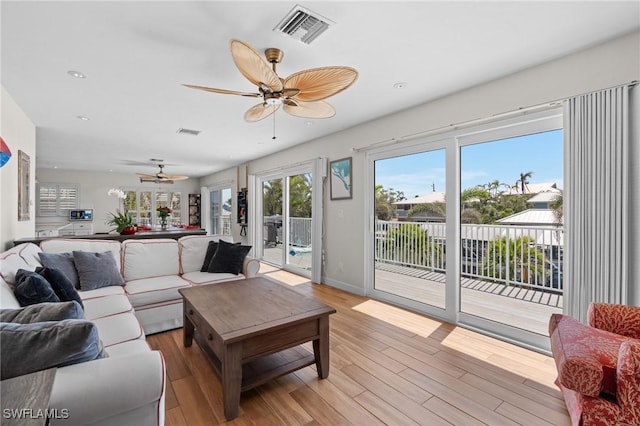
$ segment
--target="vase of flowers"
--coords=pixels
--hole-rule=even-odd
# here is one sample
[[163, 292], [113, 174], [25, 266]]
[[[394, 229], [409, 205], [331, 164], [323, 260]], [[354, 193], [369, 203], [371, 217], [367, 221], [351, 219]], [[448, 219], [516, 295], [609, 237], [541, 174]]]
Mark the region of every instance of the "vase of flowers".
[[129, 212], [124, 213], [119, 210], [115, 210], [117, 212], [109, 214], [111, 215], [106, 222], [106, 224], [114, 226], [115, 230], [122, 235], [128, 235], [135, 234], [136, 229], [132, 216]]
[[158, 215], [160, 219], [161, 229], [166, 231], [167, 227], [167, 219], [169, 215], [170, 215], [172, 211], [167, 207], [158, 207], [157, 210]]

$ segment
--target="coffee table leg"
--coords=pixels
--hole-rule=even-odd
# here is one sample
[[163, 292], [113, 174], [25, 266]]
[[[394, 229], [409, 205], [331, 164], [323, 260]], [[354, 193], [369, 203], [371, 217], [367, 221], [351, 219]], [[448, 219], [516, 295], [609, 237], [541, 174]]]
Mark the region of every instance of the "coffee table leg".
[[224, 358], [222, 361], [222, 380], [224, 407], [225, 419], [230, 420], [238, 416], [241, 390], [242, 376], [242, 348], [241, 344], [232, 344], [225, 347]]
[[319, 339], [313, 341], [313, 346], [316, 365], [317, 372], [319, 379], [325, 379], [329, 374], [329, 316], [324, 316], [319, 319], [319, 332], [320, 336]]
[[185, 315], [183, 319], [183, 345], [186, 347], [191, 347], [193, 338], [194, 334], [194, 330], [195, 328], [193, 324], [189, 318]]

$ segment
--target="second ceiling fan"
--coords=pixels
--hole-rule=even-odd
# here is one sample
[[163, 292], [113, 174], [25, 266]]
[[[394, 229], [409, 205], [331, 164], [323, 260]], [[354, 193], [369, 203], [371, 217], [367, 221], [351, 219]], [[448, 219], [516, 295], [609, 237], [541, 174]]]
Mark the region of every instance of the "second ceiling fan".
[[358, 73], [354, 68], [343, 66], [332, 66], [309, 69], [297, 72], [282, 80], [276, 73], [276, 65], [281, 62], [283, 55], [281, 50], [274, 48], [265, 49], [266, 62], [250, 45], [235, 39], [230, 42], [231, 54], [236, 65], [244, 77], [257, 86], [259, 93], [250, 93], [185, 84], [186, 87], [214, 93], [238, 95], [247, 97], [262, 98], [262, 102], [250, 108], [244, 115], [244, 119], [249, 122], [255, 122], [263, 119], [276, 112], [282, 105], [284, 111], [294, 116], [309, 118], [329, 118], [335, 116], [335, 109], [323, 100], [343, 91], [352, 85], [358, 77]]

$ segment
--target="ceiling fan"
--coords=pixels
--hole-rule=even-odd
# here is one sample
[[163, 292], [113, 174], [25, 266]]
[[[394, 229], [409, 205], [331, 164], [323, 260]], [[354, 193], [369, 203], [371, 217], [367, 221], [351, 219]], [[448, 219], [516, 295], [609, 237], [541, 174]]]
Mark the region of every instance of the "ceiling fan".
[[251, 93], [184, 84], [187, 87], [214, 93], [238, 95], [249, 97], [262, 98], [262, 102], [250, 108], [244, 115], [244, 119], [249, 122], [255, 122], [270, 116], [282, 106], [284, 111], [294, 116], [309, 118], [329, 118], [335, 116], [335, 109], [329, 104], [323, 100], [337, 94], [351, 86], [358, 77], [358, 73], [354, 68], [342, 66], [332, 66], [309, 69], [297, 72], [282, 80], [276, 73], [276, 65], [282, 61], [283, 53], [279, 48], [269, 48], [265, 50], [266, 61], [249, 45], [241, 41], [233, 39], [230, 43], [231, 54], [236, 65], [244, 77], [257, 86], [258, 93]]
[[173, 175], [169, 175], [163, 172], [164, 164], [158, 164], [160, 171], [154, 175], [145, 174], [137, 173], [140, 179], [140, 183], [146, 182], [161, 183], [168, 184], [172, 184], [176, 181], [184, 180], [188, 179], [188, 176]]

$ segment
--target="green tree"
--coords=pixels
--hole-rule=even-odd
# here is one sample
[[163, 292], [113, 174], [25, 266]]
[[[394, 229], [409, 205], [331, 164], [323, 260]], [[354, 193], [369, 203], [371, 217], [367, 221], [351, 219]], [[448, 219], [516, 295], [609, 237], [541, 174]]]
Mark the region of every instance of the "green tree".
[[532, 282], [537, 277], [539, 281], [542, 277], [544, 266], [544, 252], [535, 246], [533, 239], [527, 236], [512, 239], [503, 237], [490, 241], [483, 257], [483, 268], [486, 275], [501, 279], [506, 279], [508, 268], [510, 281], [519, 280], [523, 282]]
[[444, 203], [440, 202], [435, 202], [431, 203], [426, 203], [418, 204], [414, 206], [406, 213], [409, 218], [422, 213], [426, 213], [427, 217], [440, 217], [444, 218], [446, 214], [446, 207]]
[[272, 179], [274, 180], [267, 181], [263, 183], [263, 212], [264, 216], [282, 215], [282, 201], [283, 197], [282, 184], [282, 179]]
[[392, 188], [386, 189], [381, 185], [375, 185], [375, 209], [377, 220], [389, 220], [395, 215], [395, 210], [393, 203], [397, 201], [401, 201], [405, 199], [404, 193], [401, 191], [396, 191]]
[[385, 238], [384, 249], [386, 253], [382, 254], [382, 257], [394, 260], [403, 263], [415, 264], [427, 267], [434, 267], [442, 264], [442, 258], [443, 254], [438, 246], [430, 239], [427, 231], [417, 224], [405, 223], [400, 223], [397, 227], [389, 231]]
[[553, 211], [556, 223], [560, 224], [561, 222], [562, 224], [563, 212], [563, 194], [558, 194], [554, 200], [550, 203], [550, 206]]
[[312, 194], [311, 175], [309, 174], [292, 175], [289, 179], [289, 213], [291, 217], [309, 218], [311, 217], [312, 203]]

